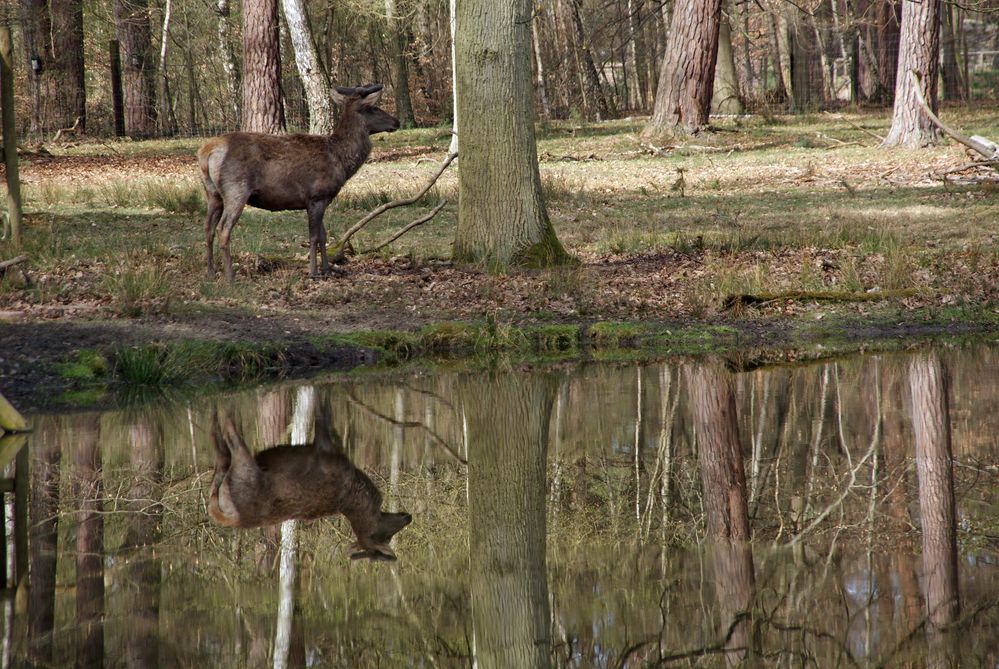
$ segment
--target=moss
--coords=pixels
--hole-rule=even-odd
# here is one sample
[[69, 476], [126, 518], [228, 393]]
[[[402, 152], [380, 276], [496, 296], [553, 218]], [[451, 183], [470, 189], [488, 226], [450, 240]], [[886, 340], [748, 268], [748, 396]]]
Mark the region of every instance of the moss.
[[587, 332], [588, 343], [590, 347], [598, 349], [629, 347], [637, 345], [638, 340], [650, 333], [650, 328], [647, 324], [620, 322], [602, 322], [591, 325]]
[[77, 352], [71, 360], [55, 365], [62, 377], [69, 380], [87, 382], [97, 380], [106, 377], [108, 370], [108, 361], [99, 353], [89, 349], [84, 349]]

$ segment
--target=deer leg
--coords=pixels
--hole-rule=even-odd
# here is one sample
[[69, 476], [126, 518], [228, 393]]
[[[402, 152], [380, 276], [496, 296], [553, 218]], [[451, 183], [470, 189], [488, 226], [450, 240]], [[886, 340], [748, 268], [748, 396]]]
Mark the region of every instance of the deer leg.
[[207, 215], [204, 223], [206, 244], [206, 256], [208, 277], [211, 281], [214, 277], [213, 245], [216, 229], [224, 210], [224, 205], [221, 196], [216, 192], [207, 195]]
[[247, 197], [234, 198], [227, 199], [224, 204], [224, 210], [219, 223], [219, 227], [221, 228], [219, 244], [223, 259], [226, 277], [230, 283], [234, 282], [234, 272], [229, 247], [230, 238], [232, 230], [239, 218], [246, 203]]
[[325, 251], [325, 232], [323, 224], [323, 217], [326, 207], [324, 202], [310, 202], [307, 208], [310, 238], [309, 259], [310, 276], [317, 279], [316, 254], [318, 248], [322, 261], [322, 276], [330, 273]]

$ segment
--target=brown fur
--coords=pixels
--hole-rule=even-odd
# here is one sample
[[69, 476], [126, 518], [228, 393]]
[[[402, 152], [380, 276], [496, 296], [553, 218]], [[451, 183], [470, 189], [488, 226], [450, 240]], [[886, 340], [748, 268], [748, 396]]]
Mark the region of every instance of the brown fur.
[[310, 243], [310, 275], [316, 276], [316, 250], [320, 254], [323, 274], [329, 273], [323, 217], [328, 206], [347, 180], [354, 175], [367, 158], [371, 149], [370, 134], [393, 131], [399, 127], [398, 120], [376, 106], [381, 93], [380, 86], [360, 89], [339, 89], [335, 99], [344, 106], [340, 121], [331, 135], [274, 135], [238, 132], [207, 140], [198, 150], [197, 156], [207, 201], [205, 225], [207, 266], [209, 278], [214, 278], [213, 245], [217, 230], [227, 278], [231, 282], [234, 277], [229, 247], [231, 233], [246, 204], [270, 211], [305, 210], [308, 216]]
[[212, 436], [216, 454], [216, 463], [207, 510], [213, 521], [223, 526], [251, 528], [277, 524], [290, 519], [307, 520], [342, 513], [348, 520], [358, 541], [348, 549], [353, 559], [395, 560], [395, 555], [389, 545], [392, 536], [412, 521], [409, 513], [386, 513], [381, 511], [382, 497], [374, 483], [348, 459], [340, 447], [329, 438], [329, 427], [323, 411], [317, 417], [315, 443], [304, 446], [275, 446], [251, 456], [230, 418], [214, 422]]

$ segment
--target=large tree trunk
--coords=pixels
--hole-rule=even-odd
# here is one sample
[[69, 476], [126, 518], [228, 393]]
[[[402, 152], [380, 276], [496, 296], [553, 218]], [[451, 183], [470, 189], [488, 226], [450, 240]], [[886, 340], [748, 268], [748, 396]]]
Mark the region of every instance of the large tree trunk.
[[415, 122], [409, 84], [409, 69], [406, 51], [408, 46], [407, 28], [401, 24], [396, 14], [396, 0], [385, 0], [385, 7], [389, 46], [392, 63], [393, 89], [395, 104], [395, 114], [402, 128], [414, 127]]
[[718, 46], [721, 9], [721, 0], [677, 0], [675, 4], [652, 117], [643, 132], [644, 136], [697, 134], [708, 124]]
[[935, 125], [921, 109], [917, 97], [916, 84], [908, 73], [913, 72], [917, 75], [924, 97], [932, 109], [936, 111], [939, 45], [939, 0], [903, 0], [900, 50], [893, 116], [890, 130], [881, 146], [886, 147], [900, 146], [910, 148], [919, 148], [938, 142], [938, 134]]
[[551, 411], [557, 387], [554, 379], [546, 375], [501, 374], [487, 381], [488, 388], [464, 393], [468, 424], [468, 479], [472, 620], [474, 639], [474, 665], [483, 669], [515, 667], [529, 669], [551, 666], [549, 629], [550, 621], [545, 561], [547, 449]]
[[956, 526], [948, 392], [944, 368], [936, 355], [918, 355], [910, 364], [910, 379], [922, 537], [923, 579], [928, 622], [927, 629], [930, 651], [931, 666], [955, 666], [943, 631], [957, 620], [960, 608], [957, 567]]
[[49, 59], [52, 51], [51, 26], [47, 0], [21, 0], [21, 17], [22, 36], [28, 68], [28, 91], [32, 102], [30, 122], [30, 132], [43, 132], [48, 130], [48, 110], [51, 104], [51, 77], [49, 71], [54, 65]]
[[151, 51], [151, 41], [150, 20], [146, 0], [114, 0], [114, 15], [117, 36], [122, 49], [122, 87], [124, 104], [125, 130], [129, 136], [138, 138], [154, 136], [156, 130], [156, 122], [154, 86], [154, 64]]
[[313, 134], [330, 134], [334, 127], [334, 118], [330, 84], [319, 63], [303, 0], [282, 0], [284, 13], [293, 45], [297, 69], [304, 88], [309, 112], [309, 132]]
[[280, 58], [280, 47], [277, 0], [260, 0], [244, 4], [242, 130], [254, 132], [277, 133], [284, 129], [284, 114], [281, 99]]
[[735, 65], [734, 51], [732, 47], [732, 41], [729, 15], [722, 13], [720, 20], [718, 48], [711, 106], [711, 112], [725, 114], [741, 114], [743, 110], [739, 88], [739, 83]]
[[756, 649], [755, 635], [750, 614], [755, 584], [754, 567], [751, 549], [745, 474], [738, 431], [735, 397], [728, 376], [720, 365], [709, 363], [684, 366], [684, 377], [688, 386], [688, 400], [698, 441], [698, 454], [707, 532], [709, 538], [715, 582], [716, 597], [721, 613], [718, 635], [725, 640], [727, 666], [737, 666]]
[[58, 46], [53, 45], [55, 74], [56, 79], [55, 86], [54, 127], [61, 128], [72, 126], [80, 118], [79, 132], [84, 132], [86, 124], [86, 104], [84, 50], [83, 6], [82, 0], [50, 0], [52, 33], [59, 37]]
[[545, 266], [566, 262], [569, 257], [555, 236], [543, 200], [535, 139], [530, 57], [531, 0], [464, 0], [457, 4], [456, 38], [458, 109], [458, 122], [461, 151], [459, 178], [459, 219], [453, 255], [460, 262], [482, 263], [500, 271], [513, 265]]

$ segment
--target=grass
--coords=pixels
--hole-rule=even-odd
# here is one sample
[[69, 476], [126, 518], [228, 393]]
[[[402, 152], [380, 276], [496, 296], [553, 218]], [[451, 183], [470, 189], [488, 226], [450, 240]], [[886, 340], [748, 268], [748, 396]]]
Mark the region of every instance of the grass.
[[[307, 227], [305, 213], [245, 210], [233, 234], [232, 249], [238, 274], [235, 286], [204, 279], [203, 199], [192, 158], [198, 139], [79, 145], [63, 150], [68, 156], [106, 156], [111, 167], [60, 171], [48, 163], [43, 179], [25, 164], [25, 249], [32, 286], [11, 275], [0, 281], [0, 310], [89, 303], [114, 316], [183, 315], [226, 308], [291, 319], [316, 312], [367, 330], [410, 330], [412, 335], [365, 335], [360, 342], [403, 362], [416, 352], [560, 349], [569, 340], [524, 333], [525, 322], [662, 320], [730, 317], [722, 307], [731, 295], [756, 293], [897, 291], [914, 285], [922, 296], [950, 296], [973, 307], [991, 304], [999, 258], [999, 203], [988, 187], [946, 186], [926, 174], [965, 162], [960, 149], [947, 145], [921, 152], [883, 151], [851, 122], [882, 133], [888, 125], [887, 111], [715, 121], [721, 131], [695, 139], [664, 155], [651, 155], [640, 143], [641, 120], [551, 122], [539, 128], [539, 153], [543, 189], [553, 227], [568, 251], [584, 261], [578, 266], [524, 274], [515, 280], [531, 285], [510, 297], [512, 281], [439, 272], [431, 262], [450, 257], [457, 220], [457, 167], [452, 167], [417, 205], [388, 211], [353, 239], [355, 249], [370, 248], [444, 198], [450, 201], [437, 217], [363, 263], [350, 264], [340, 278], [318, 284], [305, 279]], [[346, 186], [327, 212], [326, 224], [333, 238], [375, 206], [414, 194], [437, 169], [449, 136], [445, 128], [422, 128], [377, 138], [374, 149], [430, 147], [431, 153], [368, 163]], [[999, 138], [999, 118], [989, 109], [944, 108], [943, 115], [957, 127]], [[467, 325], [416, 330], [429, 322], [458, 320]], [[469, 285], [437, 297], [441, 284], [463, 281]], [[868, 304], [851, 309], [898, 309], [897, 301], [884, 307]], [[415, 272], [433, 268], [424, 284], [415, 279]], [[641, 282], [657, 271], [663, 276], [654, 286]], [[256, 270], [258, 255], [268, 260], [268, 272]], [[626, 334], [609, 332], [599, 335], [620, 341]], [[14, 255], [0, 243], [0, 258]], [[496, 323], [477, 321], [491, 312]], [[406, 258], [404, 271], [392, 263]]]

